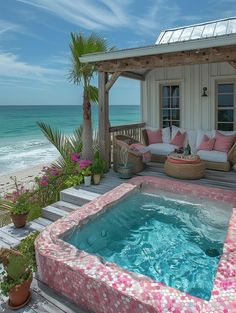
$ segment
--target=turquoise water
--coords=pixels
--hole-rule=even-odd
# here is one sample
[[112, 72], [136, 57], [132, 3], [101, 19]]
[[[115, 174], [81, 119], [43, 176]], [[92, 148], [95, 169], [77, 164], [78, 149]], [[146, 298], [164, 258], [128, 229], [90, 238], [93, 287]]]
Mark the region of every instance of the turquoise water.
[[[49, 162], [53, 160], [58, 156], [57, 152], [54, 148], [44, 137], [36, 124], [37, 121], [42, 121], [67, 133], [70, 133], [82, 123], [82, 106], [71, 106], [0, 106], [0, 175], [16, 171], [28, 167]], [[140, 106], [124, 106], [110, 106], [110, 119], [111, 125], [115, 125], [135, 123], [141, 121]], [[94, 128], [96, 128], [98, 123], [98, 115], [97, 106], [92, 106], [92, 116]]]
[[158, 196], [142, 193], [136, 193], [125, 198], [104, 213], [85, 225], [66, 235], [63, 239], [76, 247], [89, 253], [95, 254], [128, 270], [148, 276], [157, 281], [203, 299], [209, 300], [218, 263], [221, 255], [231, 213], [231, 209], [224, 206], [224, 210], [211, 203], [198, 203], [192, 204], [185, 200], [178, 200], [164, 196]]

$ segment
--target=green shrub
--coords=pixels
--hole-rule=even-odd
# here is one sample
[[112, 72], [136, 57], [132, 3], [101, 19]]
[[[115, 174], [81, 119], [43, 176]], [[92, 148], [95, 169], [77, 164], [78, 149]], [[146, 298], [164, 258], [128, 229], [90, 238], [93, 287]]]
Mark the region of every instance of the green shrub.
[[34, 244], [36, 239], [39, 234], [38, 230], [37, 232], [30, 233], [25, 239], [24, 238], [21, 242], [18, 247], [18, 251], [28, 258], [28, 261], [33, 271], [36, 271], [37, 267], [36, 263], [35, 250], [35, 246]]

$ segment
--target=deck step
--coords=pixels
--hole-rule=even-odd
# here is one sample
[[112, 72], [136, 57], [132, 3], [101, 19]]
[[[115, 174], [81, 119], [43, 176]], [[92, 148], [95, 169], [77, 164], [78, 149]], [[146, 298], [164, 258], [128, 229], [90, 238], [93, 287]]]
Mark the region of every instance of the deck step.
[[0, 241], [1, 247], [3, 246], [7, 247], [8, 246], [13, 247], [17, 246], [20, 242], [20, 240], [17, 240], [19, 239], [13, 237], [7, 233], [1, 230], [0, 231]]
[[68, 213], [68, 211], [60, 209], [52, 205], [46, 206], [48, 207], [43, 208], [42, 213], [42, 217], [49, 220], [54, 221], [58, 220], [58, 219], [67, 215]]
[[7, 225], [1, 228], [1, 233], [3, 233], [7, 235], [7, 236], [11, 236], [14, 240], [20, 241], [30, 234], [31, 233], [37, 231], [41, 231], [46, 227], [42, 225], [37, 223], [36, 220], [34, 221], [29, 222], [24, 226], [26, 227], [19, 228], [15, 228], [13, 224], [13, 223]]
[[40, 217], [36, 219], [35, 218], [34, 222], [43, 226], [44, 227], [46, 227], [52, 223], [52, 221], [48, 219], [41, 217]]
[[52, 205], [60, 209], [65, 210], [69, 212], [73, 211], [79, 208], [80, 207], [79, 205], [75, 205], [75, 204], [63, 201], [59, 201], [57, 202]]
[[81, 189], [77, 189], [73, 187], [71, 188], [66, 189], [62, 191], [61, 190], [60, 197], [61, 201], [63, 201], [71, 203], [75, 205], [81, 206], [88, 202], [93, 200], [99, 196], [100, 196], [100, 194]]

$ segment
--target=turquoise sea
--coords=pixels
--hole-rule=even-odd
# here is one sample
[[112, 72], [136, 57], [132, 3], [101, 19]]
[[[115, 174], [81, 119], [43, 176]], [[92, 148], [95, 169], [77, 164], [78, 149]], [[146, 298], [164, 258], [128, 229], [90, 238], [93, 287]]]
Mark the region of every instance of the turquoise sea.
[[[56, 158], [58, 154], [54, 147], [47, 141], [36, 124], [38, 120], [49, 124], [53, 127], [61, 130], [68, 134], [82, 123], [82, 106], [72, 106], [68, 105], [62, 106], [45, 106], [0, 106], [0, 175], [14, 172], [35, 165], [48, 163]], [[110, 122], [112, 126], [117, 125], [137, 123], [141, 121], [141, 111], [140, 106], [129, 105], [125, 106], [114, 105], [110, 107]], [[92, 113], [93, 127], [97, 129], [98, 121], [98, 111], [97, 106], [92, 106]]]

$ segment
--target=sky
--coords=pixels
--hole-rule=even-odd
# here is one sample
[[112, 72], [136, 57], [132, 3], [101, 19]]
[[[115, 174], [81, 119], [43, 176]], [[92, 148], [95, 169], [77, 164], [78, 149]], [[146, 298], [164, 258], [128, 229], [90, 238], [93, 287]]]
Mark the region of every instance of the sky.
[[[81, 32], [87, 35], [93, 32], [107, 39], [109, 44], [119, 49], [150, 45], [154, 44], [161, 30], [228, 17], [236, 16], [236, 0], [230, 0], [181, 0], [177, 1], [173, 0], [0, 0], [0, 105], [75, 105], [82, 104], [82, 88], [74, 85], [68, 81], [68, 73], [71, 65], [69, 44], [70, 40], [70, 32]], [[110, 105], [126, 104], [135, 105], [140, 105], [139, 82], [134, 80], [119, 78], [112, 88], [110, 95]], [[96, 78], [93, 83], [97, 84]]]

